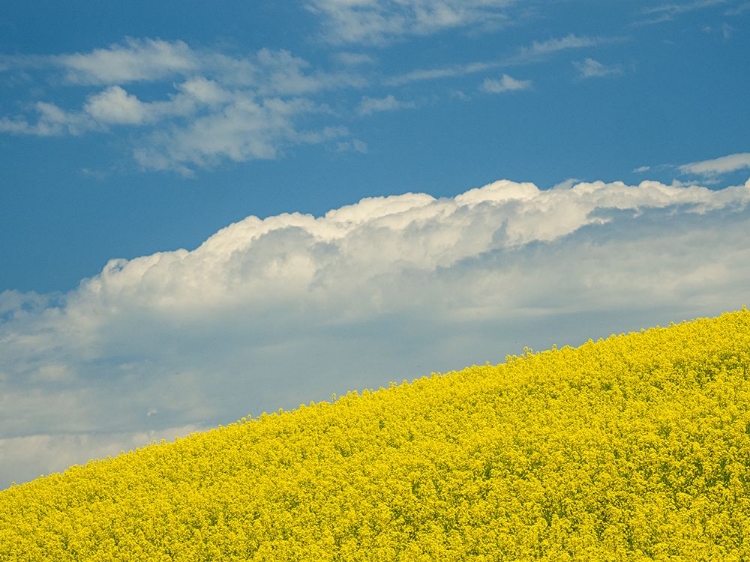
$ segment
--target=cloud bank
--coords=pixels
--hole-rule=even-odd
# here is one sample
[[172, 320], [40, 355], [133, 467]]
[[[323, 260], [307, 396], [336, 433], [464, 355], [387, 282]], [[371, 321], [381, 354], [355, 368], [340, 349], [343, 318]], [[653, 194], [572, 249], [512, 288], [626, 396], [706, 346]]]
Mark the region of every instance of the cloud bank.
[[541, 191], [533, 184], [501, 181], [442, 200], [422, 193], [366, 199], [318, 217], [294, 213], [261, 219], [251, 216], [216, 233], [196, 249], [165, 252], [130, 260], [111, 260], [100, 273], [66, 295], [0, 293], [0, 487], [162, 437], [167, 438], [281, 407], [290, 408], [352, 389], [375, 388], [402, 379], [488, 361], [496, 363], [527, 345], [537, 348], [580, 343], [592, 337], [738, 308], [749, 299], [750, 259], [746, 233], [750, 230], [750, 182], [721, 190], [646, 182], [634, 187], [619, 183], [578, 183]]

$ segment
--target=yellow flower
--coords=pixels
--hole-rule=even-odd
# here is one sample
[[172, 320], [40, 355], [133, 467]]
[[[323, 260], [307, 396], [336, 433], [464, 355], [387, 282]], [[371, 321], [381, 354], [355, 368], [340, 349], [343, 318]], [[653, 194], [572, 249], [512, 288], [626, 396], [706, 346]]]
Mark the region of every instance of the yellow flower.
[[750, 560], [750, 313], [745, 308], [714, 319], [703, 319], [543, 352], [526, 349], [522, 357], [509, 357], [505, 364], [479, 366], [373, 391], [353, 392], [326, 402], [241, 420], [225, 427], [81, 466], [0, 492], [0, 560], [194, 561], [198, 560], [403, 561], [436, 560]]

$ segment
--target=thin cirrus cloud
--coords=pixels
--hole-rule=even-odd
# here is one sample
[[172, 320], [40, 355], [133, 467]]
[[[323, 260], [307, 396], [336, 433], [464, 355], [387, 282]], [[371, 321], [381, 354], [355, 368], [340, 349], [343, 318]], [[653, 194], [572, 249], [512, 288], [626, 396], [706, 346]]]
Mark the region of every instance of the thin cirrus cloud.
[[664, 4], [659, 6], [644, 9], [643, 13], [650, 14], [664, 14], [670, 17], [685, 13], [731, 3], [730, 0], [695, 0], [690, 2]]
[[194, 250], [164, 252], [129, 260], [111, 260], [101, 272], [64, 296], [50, 296], [10, 292], [0, 293], [0, 486], [132, 447], [282, 407], [287, 408], [349, 390], [385, 386], [387, 382], [486, 361], [498, 362], [527, 345], [537, 348], [580, 343], [592, 337], [738, 308], [746, 303], [750, 269], [747, 234], [750, 223], [750, 182], [719, 190], [646, 181], [635, 187], [620, 183], [566, 183], [545, 191], [532, 184], [501, 181], [441, 200], [422, 193], [366, 199], [318, 217], [294, 213], [261, 219], [252, 216], [219, 231]]
[[622, 74], [622, 68], [618, 65], [605, 65], [602, 63], [591, 58], [587, 58], [582, 61], [575, 61], [572, 63], [581, 78], [592, 78], [603, 77]]
[[320, 16], [324, 30], [322, 36], [325, 41], [335, 44], [352, 43], [383, 44], [409, 36], [427, 35], [445, 30], [459, 28], [492, 28], [509, 22], [508, 9], [516, 4], [515, 0], [371, 0], [364, 2], [353, 2], [349, 0], [310, 0], [307, 4], [308, 10]]
[[495, 94], [529, 89], [533, 87], [533, 82], [530, 80], [518, 80], [504, 73], [500, 79], [494, 79], [488, 78], [484, 80], [480, 87], [483, 92]]
[[415, 108], [416, 104], [413, 102], [402, 101], [398, 100], [392, 95], [388, 95], [382, 98], [378, 98], [364, 97], [359, 104], [358, 111], [360, 115], [370, 115], [374, 113], [394, 111], [410, 108]]
[[737, 153], [718, 158], [686, 164], [679, 167], [678, 169], [681, 173], [705, 176], [714, 176], [726, 174], [744, 169], [750, 168], [750, 153]]
[[515, 54], [506, 58], [503, 62], [504, 65], [509, 66], [530, 64], [544, 60], [560, 52], [571, 50], [578, 50], [597, 46], [620, 43], [627, 41], [627, 38], [618, 36], [580, 36], [572, 33], [562, 37], [556, 38], [552, 38], [542, 41], [533, 41], [531, 45], [520, 48]]
[[[328, 73], [312, 68], [308, 62], [286, 51], [262, 49], [249, 57], [234, 57], [215, 51], [195, 50], [182, 41], [141, 40], [129, 39], [123, 43], [85, 53], [44, 57], [8, 59], [11, 69], [33, 66], [37, 70], [62, 73], [64, 84], [97, 88], [88, 93], [78, 109], [67, 109], [46, 101], [36, 102], [27, 114], [0, 117], [0, 132], [19, 135], [58, 136], [108, 131], [118, 127], [130, 127], [138, 131], [133, 152], [134, 159], [146, 169], [178, 171], [189, 175], [197, 167], [213, 165], [223, 160], [239, 161], [274, 158], [287, 146], [303, 143], [318, 143], [348, 135], [347, 129], [333, 120], [311, 129], [298, 125], [306, 117], [333, 114], [318, 98], [321, 92], [345, 88], [360, 88], [365, 82], [355, 74], [347, 72]], [[159, 85], [167, 92], [159, 99], [145, 101], [128, 89], [139, 83]]]
[[724, 13], [729, 16], [737, 16], [749, 11], [750, 11], [750, 2], [745, 1], [732, 8], [727, 9]]
[[581, 49], [603, 44], [621, 41], [623, 39], [617, 38], [582, 36], [570, 34], [559, 38], [552, 38], [542, 41], [534, 41], [529, 45], [519, 48], [512, 54], [495, 60], [485, 61], [478, 61], [462, 64], [457, 64], [435, 68], [414, 70], [387, 78], [384, 83], [391, 86], [399, 86], [415, 82], [458, 77], [484, 72], [499, 68], [532, 64], [545, 59], [559, 52], [572, 49]]
[[[643, 9], [642, 13], [646, 18], [635, 23], [637, 25], [650, 25], [668, 22], [672, 21], [684, 14], [696, 11], [735, 4], [737, 3], [732, 0], [695, 0], [691, 1], [678, 3], [667, 3], [656, 6]], [[742, 12], [741, 7], [731, 7], [723, 11], [726, 16], [738, 15]]]
[[377, 62], [376, 58], [370, 55], [364, 53], [346, 52], [338, 52], [333, 55], [333, 58], [338, 62], [344, 65], [350, 66], [371, 65]]

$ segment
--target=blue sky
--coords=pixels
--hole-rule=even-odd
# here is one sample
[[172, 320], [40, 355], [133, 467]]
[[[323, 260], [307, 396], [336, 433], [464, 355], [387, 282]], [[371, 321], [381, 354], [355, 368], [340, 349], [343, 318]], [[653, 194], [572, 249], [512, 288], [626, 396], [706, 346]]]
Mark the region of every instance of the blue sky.
[[388, 0], [301, 0], [297, 2], [23, 2], [8, 0], [0, 10], [0, 465], [0, 486], [145, 443], [339, 393], [485, 361], [498, 362], [526, 346], [576, 345], [588, 339], [736, 308], [747, 302], [750, 171], [749, 103], [750, 2], [746, 0], [644, 1]]

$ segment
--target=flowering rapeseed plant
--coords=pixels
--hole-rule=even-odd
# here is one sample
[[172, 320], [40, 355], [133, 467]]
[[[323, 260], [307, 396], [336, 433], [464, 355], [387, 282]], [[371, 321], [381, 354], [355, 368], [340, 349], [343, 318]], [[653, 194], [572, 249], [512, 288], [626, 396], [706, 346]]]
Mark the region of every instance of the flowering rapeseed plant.
[[732, 313], [560, 349], [509, 357], [504, 365], [474, 367], [376, 391], [352, 392], [332, 403], [319, 403], [230, 425], [169, 443], [156, 444], [107, 460], [95, 461], [0, 492], [0, 560], [53, 561], [362, 560], [749, 560], [750, 548], [750, 311]]

